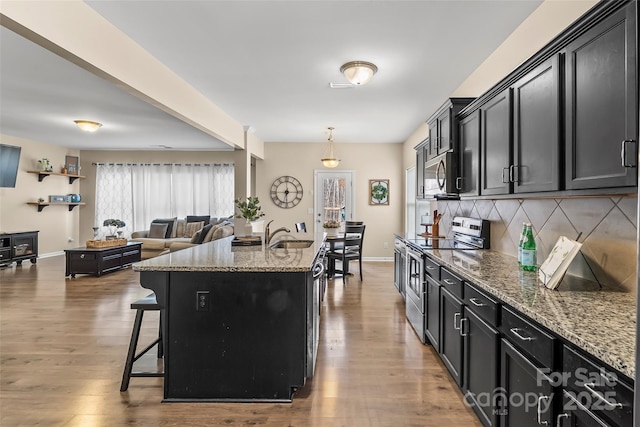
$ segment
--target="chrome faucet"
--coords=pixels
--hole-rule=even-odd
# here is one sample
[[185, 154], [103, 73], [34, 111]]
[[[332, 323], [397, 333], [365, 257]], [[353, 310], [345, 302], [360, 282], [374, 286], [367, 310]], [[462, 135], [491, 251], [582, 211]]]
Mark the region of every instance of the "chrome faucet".
[[265, 245], [268, 245], [271, 241], [275, 234], [282, 231], [289, 233], [290, 233], [290, 229], [289, 229], [285, 227], [281, 227], [277, 229], [272, 233], [270, 233], [270, 224], [275, 220], [270, 220], [267, 224], [265, 228]]

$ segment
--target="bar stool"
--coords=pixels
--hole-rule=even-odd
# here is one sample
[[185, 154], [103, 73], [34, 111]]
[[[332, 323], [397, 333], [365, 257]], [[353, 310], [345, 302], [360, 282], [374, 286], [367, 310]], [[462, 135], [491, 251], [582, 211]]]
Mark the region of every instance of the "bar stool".
[[158, 338], [150, 344], [137, 355], [136, 352], [144, 311], [149, 310], [160, 311], [161, 307], [156, 300], [155, 294], [153, 293], [132, 303], [130, 308], [136, 310], [136, 315], [125, 365], [121, 385], [120, 391], [123, 392], [127, 390], [131, 377], [164, 377], [164, 371], [149, 372], [145, 371], [133, 371], [133, 366], [136, 361], [150, 350], [157, 344], [158, 348], [158, 359], [163, 358], [164, 351], [162, 337], [162, 317], [160, 317], [160, 321]]

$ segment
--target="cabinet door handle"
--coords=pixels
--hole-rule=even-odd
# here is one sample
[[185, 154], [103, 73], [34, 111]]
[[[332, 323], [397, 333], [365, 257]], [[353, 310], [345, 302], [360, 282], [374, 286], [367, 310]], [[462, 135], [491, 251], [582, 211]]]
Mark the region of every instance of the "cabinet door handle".
[[431, 266], [427, 265], [425, 268], [428, 270], [436, 270], [436, 267]]
[[467, 318], [461, 318], [460, 323], [460, 334], [463, 338], [464, 337], [468, 335], [468, 332], [465, 332], [465, 328], [464, 326], [468, 320]]
[[[509, 183], [509, 173], [510, 167], [504, 167], [502, 170], [502, 183]], [[507, 177], [505, 180], [505, 170], [507, 173]]]
[[527, 337], [521, 334], [520, 331], [522, 329], [518, 328], [511, 328], [510, 330], [515, 336], [521, 340], [526, 341], [530, 341], [534, 339], [531, 337]]
[[470, 298], [470, 302], [475, 306], [478, 307], [482, 307], [486, 305], [478, 300], [479, 299], [474, 298]]
[[443, 279], [444, 282], [449, 285], [454, 285], [457, 284], [453, 281], [449, 279]]
[[548, 396], [541, 395], [538, 397], [537, 406], [537, 421], [539, 425], [549, 425], [548, 421], [542, 421], [541, 417], [542, 417], [541, 405], [541, 401], [544, 399], [548, 400], [551, 398]]
[[569, 418], [569, 415], [565, 413], [562, 413], [558, 415], [556, 419], [556, 427], [562, 427], [562, 418]]
[[455, 330], [460, 330], [461, 328], [458, 324], [458, 320], [460, 319], [461, 313], [457, 312], [458, 313], [454, 313], [453, 320], [453, 326]]
[[637, 165], [630, 163], [627, 162], [627, 144], [635, 143], [636, 141], [632, 139], [626, 139], [628, 140], [623, 140], [621, 143], [621, 161], [622, 167], [629, 168], [635, 167]]
[[462, 190], [462, 177], [457, 177], [455, 186], [457, 190]]
[[609, 401], [601, 394], [591, 387], [595, 387], [595, 383], [587, 383], [583, 385], [592, 395], [593, 396], [602, 402], [609, 406], [613, 408], [622, 408], [623, 404], [619, 402], [615, 403], [612, 403]]

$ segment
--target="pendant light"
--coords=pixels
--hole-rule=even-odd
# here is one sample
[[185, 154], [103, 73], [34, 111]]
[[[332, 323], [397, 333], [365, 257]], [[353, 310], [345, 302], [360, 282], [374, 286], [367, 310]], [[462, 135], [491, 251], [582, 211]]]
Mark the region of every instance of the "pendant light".
[[328, 155], [321, 159], [324, 166], [328, 168], [334, 168], [338, 166], [341, 160], [335, 158], [334, 153], [333, 141], [333, 137], [332, 133], [334, 129], [333, 127], [328, 127], [329, 133], [328, 141], [329, 143], [328, 151]]

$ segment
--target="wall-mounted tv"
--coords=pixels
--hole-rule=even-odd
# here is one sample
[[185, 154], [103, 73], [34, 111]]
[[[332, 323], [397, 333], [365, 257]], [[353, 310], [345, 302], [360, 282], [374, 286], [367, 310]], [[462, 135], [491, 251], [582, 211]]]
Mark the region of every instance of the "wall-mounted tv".
[[15, 187], [21, 151], [21, 147], [2, 144], [0, 144], [0, 187]]

